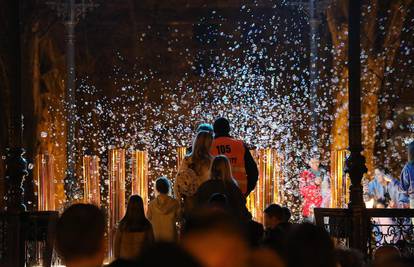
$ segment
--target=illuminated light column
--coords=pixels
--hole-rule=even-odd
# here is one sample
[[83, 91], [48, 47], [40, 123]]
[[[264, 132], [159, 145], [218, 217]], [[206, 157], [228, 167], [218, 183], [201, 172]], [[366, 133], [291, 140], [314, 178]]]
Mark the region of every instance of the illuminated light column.
[[109, 256], [112, 260], [113, 255], [112, 252], [112, 247], [115, 230], [117, 224], [120, 220], [125, 214], [125, 205], [126, 207], [125, 198], [125, 149], [114, 148], [109, 150], [109, 164], [108, 168], [109, 178], [109, 201], [108, 205], [109, 209], [108, 213], [109, 213]]
[[83, 156], [83, 167], [84, 189], [84, 202], [93, 204], [97, 206], [101, 206], [100, 195], [100, 171], [99, 166], [100, 160], [98, 156]]
[[259, 177], [256, 188], [249, 196], [247, 200], [247, 206], [255, 219], [260, 222], [263, 222], [264, 210], [267, 206], [273, 203], [281, 203], [283, 200], [283, 194], [281, 187], [283, 180], [282, 164], [283, 160], [279, 155], [275, 149], [267, 148], [265, 149], [261, 149], [251, 154], [255, 157], [259, 167]]
[[46, 154], [40, 154], [36, 156], [34, 175], [35, 174], [36, 187], [37, 191], [38, 203], [38, 211], [52, 211], [56, 209], [55, 202], [55, 194], [54, 159], [52, 155]]
[[347, 203], [349, 202], [349, 191], [350, 181], [345, 173], [345, 160], [348, 153], [347, 150], [337, 150], [332, 153], [331, 168], [332, 177], [331, 192], [331, 206], [335, 208], [345, 208]]
[[132, 189], [131, 191], [133, 195], [139, 195], [143, 199], [144, 203], [145, 210], [149, 201], [148, 188], [149, 184], [148, 183], [148, 152], [144, 151], [134, 150], [132, 153], [132, 184], [131, 182]]
[[177, 150], [177, 171], [178, 169], [181, 165], [182, 162], [187, 152], [187, 148], [185, 147], [178, 147]]

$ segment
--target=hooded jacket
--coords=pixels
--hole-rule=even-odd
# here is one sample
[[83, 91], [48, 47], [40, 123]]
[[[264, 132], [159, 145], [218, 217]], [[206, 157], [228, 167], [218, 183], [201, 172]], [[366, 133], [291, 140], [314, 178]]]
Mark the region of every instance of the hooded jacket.
[[156, 241], [169, 241], [173, 242], [177, 240], [177, 235], [176, 222], [178, 221], [179, 213], [179, 202], [171, 197], [164, 194], [159, 194], [155, 199], [150, 202], [148, 207], [147, 216], [151, 223], [153, 228], [154, 236]]

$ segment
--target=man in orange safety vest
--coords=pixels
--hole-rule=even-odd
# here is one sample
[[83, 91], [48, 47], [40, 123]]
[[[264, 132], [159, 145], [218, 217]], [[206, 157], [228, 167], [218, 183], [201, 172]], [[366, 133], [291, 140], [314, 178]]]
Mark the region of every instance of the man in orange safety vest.
[[258, 179], [258, 168], [248, 148], [244, 142], [233, 138], [229, 135], [230, 131], [230, 124], [228, 120], [224, 118], [218, 118], [214, 123], [213, 127], [214, 129], [214, 139], [211, 150], [211, 154], [214, 156], [221, 155], [226, 155], [231, 163], [233, 177], [237, 182], [239, 187], [243, 194], [247, 197], [255, 187]]

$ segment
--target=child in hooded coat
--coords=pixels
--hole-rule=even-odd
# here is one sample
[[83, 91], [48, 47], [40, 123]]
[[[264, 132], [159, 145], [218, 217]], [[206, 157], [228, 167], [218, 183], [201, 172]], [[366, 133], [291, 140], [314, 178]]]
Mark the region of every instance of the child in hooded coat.
[[168, 195], [170, 191], [170, 181], [165, 177], [161, 177], [156, 180], [155, 188], [159, 195], [150, 202], [148, 207], [147, 216], [151, 223], [153, 228], [154, 236], [156, 241], [164, 241], [175, 242], [178, 236], [177, 231], [176, 223], [179, 218], [179, 202], [173, 198]]

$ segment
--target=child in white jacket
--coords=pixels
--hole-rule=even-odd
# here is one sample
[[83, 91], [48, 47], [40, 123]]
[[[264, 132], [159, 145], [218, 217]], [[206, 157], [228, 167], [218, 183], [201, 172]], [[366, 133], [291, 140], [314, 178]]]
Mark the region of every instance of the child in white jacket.
[[149, 204], [147, 213], [147, 217], [150, 221], [152, 225], [155, 239], [157, 241], [168, 241], [173, 242], [177, 241], [177, 230], [176, 223], [179, 218], [179, 202], [173, 198], [168, 195], [171, 190], [170, 181], [165, 177], [161, 177], [156, 180], [155, 187], [156, 191], [158, 194]]

